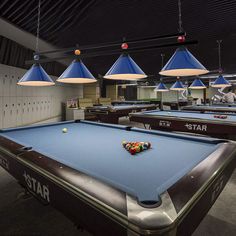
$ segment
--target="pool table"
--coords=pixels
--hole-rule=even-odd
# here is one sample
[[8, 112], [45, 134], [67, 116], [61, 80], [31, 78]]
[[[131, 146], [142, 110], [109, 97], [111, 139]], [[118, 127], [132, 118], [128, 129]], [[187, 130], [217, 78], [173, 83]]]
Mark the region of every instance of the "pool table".
[[169, 106], [171, 110], [179, 110], [181, 107], [186, 106], [190, 103], [189, 101], [185, 100], [180, 100], [178, 101], [171, 101], [167, 102], [169, 101], [164, 101], [162, 104], [165, 106]]
[[210, 112], [227, 113], [236, 113], [236, 104], [218, 104], [216, 105], [200, 105], [186, 106], [181, 109], [183, 110], [192, 111], [196, 111], [204, 113], [205, 112]]
[[235, 139], [236, 137], [236, 114], [222, 114], [228, 117], [225, 119], [216, 118], [213, 116], [221, 114], [215, 113], [202, 113], [191, 111], [170, 111], [152, 110], [154, 111], [149, 111], [134, 113], [130, 113], [130, 121], [141, 122], [139, 123], [148, 124], [153, 129], [173, 131], [177, 131], [194, 133], [213, 136], [213, 137]]
[[149, 104], [152, 102], [148, 101], [136, 100], [132, 101], [128, 100], [121, 101], [123, 100], [115, 100], [110, 103], [113, 105], [121, 105], [123, 104], [128, 105], [145, 104]]
[[132, 104], [126, 105], [122, 104], [124, 105], [105, 106], [101, 106], [87, 107], [86, 109], [86, 113], [95, 115], [97, 119], [98, 120], [102, 122], [107, 123], [118, 124], [119, 120], [120, 117], [127, 116], [132, 112], [135, 112], [147, 110], [152, 110], [157, 108], [158, 107], [154, 104], [138, 104], [130, 105]]
[[[230, 177], [235, 167], [236, 153], [236, 144], [230, 141], [157, 131], [152, 131], [124, 126], [85, 121], [72, 121], [50, 124], [0, 130], [0, 165], [19, 181], [27, 190], [46, 205], [50, 204], [63, 213], [77, 225], [85, 228], [95, 235], [137, 236], [142, 235], [189, 235], [193, 232], [215, 201]], [[136, 154], [132, 156], [122, 145], [122, 140], [131, 141], [145, 141], [151, 143], [152, 148]], [[67, 128], [67, 133], [62, 132], [62, 128]]]

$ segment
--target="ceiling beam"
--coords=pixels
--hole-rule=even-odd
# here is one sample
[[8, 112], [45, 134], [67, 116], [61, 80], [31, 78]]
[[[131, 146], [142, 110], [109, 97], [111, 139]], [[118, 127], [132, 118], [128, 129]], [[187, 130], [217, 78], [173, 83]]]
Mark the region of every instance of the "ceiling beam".
[[[25, 47], [34, 51], [35, 51], [36, 36], [30, 33], [23, 30], [12, 24], [1, 18], [0, 19], [0, 35], [1, 35]], [[47, 42], [41, 39], [39, 39], [39, 45], [40, 51], [58, 50], [58, 48]], [[63, 65], [67, 65], [70, 63], [66, 60], [62, 61], [60, 59], [60, 63], [65, 64]], [[46, 57], [52, 58], [56, 56], [52, 54], [51, 54]], [[32, 57], [33, 59], [33, 54]]]

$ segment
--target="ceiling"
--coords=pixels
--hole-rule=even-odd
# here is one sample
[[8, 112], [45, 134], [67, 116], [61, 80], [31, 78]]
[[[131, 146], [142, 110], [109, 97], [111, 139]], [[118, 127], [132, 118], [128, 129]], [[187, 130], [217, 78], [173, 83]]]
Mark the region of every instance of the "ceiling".
[[[40, 37], [53, 45], [61, 48], [68, 47], [72, 47], [76, 44], [85, 45], [103, 43], [120, 40], [125, 36], [127, 40], [135, 38], [140, 38], [158, 35], [170, 34], [178, 32], [178, 7], [177, 0], [71, 0], [41, 0], [41, 12]], [[216, 39], [222, 39], [222, 60], [223, 68], [226, 73], [236, 73], [236, 1], [232, 0], [182, 0], [182, 13], [183, 27], [187, 34], [187, 39], [192, 39], [200, 41], [197, 45], [187, 47], [195, 55], [202, 64], [210, 70], [214, 70], [218, 68], [218, 53]], [[0, 4], [0, 17], [26, 31], [35, 35], [37, 26], [37, 12], [38, 0], [2, 0]], [[173, 54], [174, 48], [164, 48], [151, 51], [147, 51], [131, 55], [146, 74], [157, 76], [160, 69], [161, 59], [160, 53], [165, 53], [165, 62]], [[96, 75], [105, 73], [116, 59], [118, 55], [102, 56], [84, 59], [84, 61], [91, 71]]]

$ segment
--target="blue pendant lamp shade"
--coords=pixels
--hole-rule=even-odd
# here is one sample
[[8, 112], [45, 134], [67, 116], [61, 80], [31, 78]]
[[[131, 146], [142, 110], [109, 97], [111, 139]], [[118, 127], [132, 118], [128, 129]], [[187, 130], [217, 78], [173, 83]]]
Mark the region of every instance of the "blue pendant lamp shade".
[[227, 80], [221, 75], [219, 75], [219, 76], [214, 82], [211, 86], [217, 88], [230, 87], [231, 85], [228, 80]]
[[120, 55], [120, 56], [109, 70], [104, 77], [104, 78], [108, 79], [117, 80], [136, 80], [144, 78], [148, 77], [147, 76], [142, 70], [134, 61], [128, 54], [124, 53]]
[[36, 63], [32, 65], [32, 66], [18, 82], [17, 84], [19, 85], [26, 86], [50, 86], [55, 84], [54, 82], [41, 66], [39, 63]]
[[192, 54], [188, 51], [188, 49], [182, 46], [177, 49], [174, 54], [169, 60], [159, 73], [160, 74], [166, 76], [191, 76], [205, 74], [209, 72]]
[[87, 68], [80, 59], [75, 59], [70, 65], [57, 80], [58, 82], [67, 83], [76, 83], [80, 84], [85, 83], [93, 83], [97, 81]]
[[159, 92], [168, 92], [169, 91], [165, 84], [162, 82], [160, 82], [156, 87], [154, 90], [154, 91]]
[[185, 90], [185, 88], [182, 82], [178, 80], [172, 85], [173, 86], [169, 89], [171, 90], [180, 91], [181, 90]]
[[203, 83], [199, 78], [196, 78], [193, 82], [189, 87], [191, 89], [205, 89], [206, 87]]

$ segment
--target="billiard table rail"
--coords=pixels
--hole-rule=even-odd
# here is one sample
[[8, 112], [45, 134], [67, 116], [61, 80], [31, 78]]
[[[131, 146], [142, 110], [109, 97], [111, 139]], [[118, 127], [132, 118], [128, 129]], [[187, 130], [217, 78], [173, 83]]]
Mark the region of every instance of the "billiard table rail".
[[118, 124], [119, 120], [120, 117], [127, 116], [130, 114], [128, 113], [143, 111], [152, 110], [157, 108], [157, 105], [153, 104], [139, 104], [135, 105], [130, 105], [110, 106], [104, 106], [88, 107], [86, 108], [86, 112], [90, 114], [96, 115], [97, 119], [101, 121], [102, 122], [109, 123]]
[[[153, 134], [165, 135], [201, 141], [218, 144], [218, 148], [207, 157], [204, 161], [200, 163], [171, 187], [160, 195], [160, 204], [151, 208], [139, 203], [136, 196], [127, 193], [93, 177], [65, 165], [39, 153], [31, 149], [24, 151], [24, 147], [0, 135], [0, 165], [10, 173], [27, 189], [35, 194], [35, 191], [29, 183], [33, 179], [42, 186], [46, 186], [50, 191], [49, 203], [62, 212], [75, 222], [84, 225], [88, 227], [88, 222], [98, 230], [105, 229], [109, 232], [115, 233], [114, 235], [159, 235], [163, 234], [174, 235], [187, 235], [193, 231], [195, 227], [206, 213], [206, 209], [200, 210], [205, 205], [207, 205], [207, 212], [222, 190], [233, 171], [235, 167], [236, 147], [236, 143], [228, 141], [180, 135], [157, 131], [149, 131]], [[145, 130], [129, 127], [126, 131], [143, 132], [147, 132]], [[84, 214], [93, 214], [92, 220], [84, 220]], [[99, 222], [99, 226], [94, 226], [94, 217]], [[84, 205], [89, 205], [91, 209], [86, 209]], [[117, 229], [117, 225], [121, 225], [121, 229]], [[45, 204], [45, 197], [41, 199]], [[69, 202], [65, 205], [60, 202]], [[101, 233], [101, 235], [112, 235], [108, 234]], [[94, 228], [90, 229], [93, 233]], [[81, 215], [77, 212], [83, 212]], [[180, 191], [184, 189], [188, 191]]]
[[86, 111], [90, 113], [107, 114], [110, 112], [118, 112], [130, 111], [128, 112], [144, 110], [149, 110], [157, 108], [158, 107], [154, 104], [139, 104], [137, 105], [126, 105], [114, 106], [110, 105], [104, 106], [100, 106], [88, 107], [87, 106]]
[[217, 106], [211, 105], [213, 106], [209, 105], [193, 105], [189, 106], [186, 106], [181, 108], [181, 110], [188, 111], [195, 111], [203, 113], [211, 112], [220, 113], [228, 114], [232, 114], [236, 113], [236, 107], [230, 106], [225, 106], [215, 105]]
[[[192, 117], [181, 117], [173, 115], [177, 111], [171, 111], [170, 115], [166, 116], [156, 114], [151, 114], [152, 112], [156, 112], [156, 110], [151, 111], [139, 112], [134, 113], [130, 113], [129, 116], [130, 121], [142, 123], [146, 127], [147, 123], [153, 129], [168, 131], [179, 131], [193, 133], [208, 135], [219, 138], [228, 138], [228, 136], [235, 139], [236, 133], [236, 121], [228, 121], [224, 119], [211, 119], [213, 120], [208, 119]], [[190, 113], [195, 114], [200, 112], [190, 111], [184, 111], [184, 113]], [[206, 113], [213, 116], [214, 116], [214, 113]], [[235, 114], [230, 114], [230, 116], [236, 117]]]

